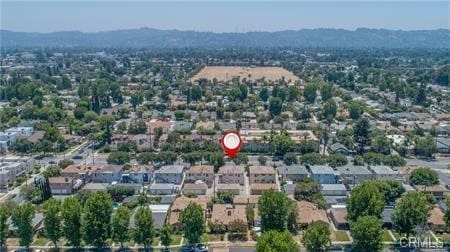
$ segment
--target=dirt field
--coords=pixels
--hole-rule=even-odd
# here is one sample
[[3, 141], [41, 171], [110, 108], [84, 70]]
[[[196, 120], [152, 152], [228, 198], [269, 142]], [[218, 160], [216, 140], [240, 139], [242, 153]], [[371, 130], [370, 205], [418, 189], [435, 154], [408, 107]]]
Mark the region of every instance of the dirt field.
[[284, 78], [286, 82], [293, 82], [300, 79], [292, 73], [283, 68], [279, 67], [244, 67], [222, 66], [207, 66], [192, 78], [192, 81], [199, 80], [197, 79], [205, 78], [212, 81], [214, 77], [219, 81], [230, 81], [235, 76], [240, 76], [241, 81], [243, 78], [249, 79], [249, 74], [251, 80], [255, 80], [265, 78], [266, 81], [275, 81]]

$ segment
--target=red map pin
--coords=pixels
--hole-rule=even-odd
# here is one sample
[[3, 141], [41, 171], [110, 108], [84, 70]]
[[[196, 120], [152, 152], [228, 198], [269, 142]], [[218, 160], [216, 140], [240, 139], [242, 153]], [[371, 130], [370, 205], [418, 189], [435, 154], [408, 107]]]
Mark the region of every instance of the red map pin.
[[230, 132], [225, 132], [222, 137], [221, 142], [222, 147], [227, 155], [232, 159], [236, 156], [240, 149], [242, 142], [241, 138], [238, 132], [236, 131], [232, 131]]

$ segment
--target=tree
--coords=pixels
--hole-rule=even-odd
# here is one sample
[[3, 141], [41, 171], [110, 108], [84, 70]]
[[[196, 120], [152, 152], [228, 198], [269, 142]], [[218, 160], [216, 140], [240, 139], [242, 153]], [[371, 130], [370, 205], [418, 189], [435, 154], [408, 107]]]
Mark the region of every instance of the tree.
[[12, 215], [12, 221], [13, 225], [17, 228], [17, 234], [19, 241], [20, 246], [25, 246], [27, 249], [33, 240], [33, 236], [34, 232], [32, 224], [32, 220], [34, 216], [34, 207], [29, 203], [25, 203], [25, 204], [18, 206], [14, 211]]
[[431, 209], [427, 202], [427, 199], [423, 193], [417, 192], [409, 192], [397, 203], [392, 216], [392, 220], [394, 224], [397, 231], [402, 234], [406, 234], [408, 238], [409, 235], [414, 233], [416, 226], [425, 224], [427, 222], [429, 215]]
[[162, 228], [160, 232], [160, 236], [161, 244], [167, 248], [172, 242], [172, 236], [171, 236], [173, 231], [171, 225], [167, 224], [165, 224]]
[[20, 192], [21, 196], [22, 196], [28, 201], [30, 201], [39, 196], [39, 191], [36, 187], [28, 185], [23, 185], [25, 186], [20, 187]]
[[390, 150], [391, 144], [389, 140], [386, 136], [382, 134], [379, 134], [372, 138], [371, 145], [372, 150], [378, 153], [386, 154], [386, 155], [390, 154]]
[[348, 162], [347, 158], [343, 154], [337, 153], [339, 154], [332, 154], [327, 157], [327, 162], [330, 166], [334, 168], [334, 167], [343, 166], [347, 164]]
[[427, 167], [421, 167], [416, 169], [415, 169], [411, 172], [411, 176], [410, 178], [411, 182], [415, 185], [418, 185], [431, 186], [439, 184], [439, 178], [437, 172]]
[[306, 178], [306, 179], [296, 184], [294, 192], [294, 198], [299, 201], [304, 200], [311, 202], [312, 202], [315, 195], [320, 194], [321, 192], [321, 188], [319, 184], [312, 179], [310, 178]]
[[229, 234], [229, 239], [232, 240], [245, 240], [247, 233], [247, 223], [240, 219], [235, 219], [228, 224], [228, 226], [227, 230]]
[[320, 91], [321, 92], [321, 96], [323, 101], [326, 101], [333, 97], [333, 86], [329, 84], [323, 84]]
[[248, 204], [246, 207], [246, 215], [249, 228], [250, 227], [254, 225], [254, 209]]
[[113, 241], [118, 242], [120, 242], [120, 246], [123, 247], [123, 242], [128, 240], [128, 228], [130, 221], [130, 210], [126, 207], [124, 205], [120, 205], [116, 211], [113, 215], [112, 220], [112, 237]]
[[335, 101], [331, 99], [328, 99], [324, 104], [322, 110], [322, 117], [329, 121], [333, 120], [336, 115], [337, 111], [337, 106]]
[[275, 154], [278, 155], [284, 155], [285, 153], [294, 151], [295, 143], [291, 138], [290, 136], [285, 134], [280, 134], [282, 135], [277, 135], [273, 140], [273, 145], [275, 150]]
[[198, 85], [194, 85], [190, 88], [189, 93], [189, 98], [192, 100], [197, 101], [201, 99], [202, 95], [202, 90], [200, 86]]
[[450, 227], [450, 197], [448, 194], [445, 199], [445, 204], [447, 208], [447, 209], [445, 213], [445, 219], [444, 217], [446, 224], [447, 228]]
[[280, 232], [273, 230], [261, 234], [261, 237], [258, 238], [256, 246], [256, 252], [281, 252], [279, 251], [288, 252], [297, 252], [299, 248], [292, 236], [288, 231]]
[[121, 151], [118, 151], [110, 153], [107, 159], [107, 162], [110, 164], [122, 165], [130, 161], [130, 156], [128, 152]]
[[84, 213], [82, 221], [82, 230], [83, 238], [86, 243], [94, 246], [97, 248], [102, 248], [109, 237], [110, 239], [111, 229], [111, 221], [112, 205], [113, 203], [109, 195], [105, 192], [96, 192], [89, 196], [84, 206]]
[[356, 251], [381, 251], [383, 247], [382, 239], [383, 231], [381, 221], [375, 216], [361, 216], [354, 222], [350, 223], [350, 228], [353, 239], [353, 249]]
[[385, 201], [386, 203], [391, 202], [393, 202], [405, 192], [405, 190], [403, 187], [401, 182], [394, 180], [378, 180], [373, 182], [378, 186], [379, 191], [384, 195]]
[[417, 137], [415, 141], [415, 154], [419, 156], [428, 157], [433, 157], [433, 156], [437, 151], [437, 147], [436, 143], [432, 137], [431, 136], [427, 136], [425, 137]]
[[76, 247], [79, 247], [81, 243], [81, 214], [82, 208], [78, 200], [74, 197], [67, 197], [63, 202], [61, 207], [62, 227], [62, 233], [64, 237], [68, 240], [69, 245]]
[[301, 164], [318, 165], [324, 165], [326, 162], [326, 158], [318, 153], [308, 153], [303, 155], [299, 158]]
[[361, 118], [355, 124], [353, 133], [354, 135], [354, 141], [358, 143], [359, 145], [359, 152], [362, 153], [364, 152], [364, 147], [367, 143], [369, 140], [369, 126], [370, 128], [369, 122], [367, 118]]
[[309, 225], [308, 227], [305, 231], [303, 235], [302, 242], [309, 252], [310, 251], [325, 251], [328, 249], [331, 244], [330, 234], [330, 230], [329, 225], [322, 222], [314, 222], [310, 224]]
[[6, 246], [6, 239], [8, 235], [8, 228], [9, 228], [7, 223], [8, 215], [8, 209], [5, 207], [7, 206], [0, 206], [0, 248], [2, 248]]
[[54, 199], [49, 199], [44, 203], [43, 207], [44, 211], [43, 210], [44, 220], [44, 228], [47, 239], [48, 237], [53, 243], [55, 248], [57, 248], [57, 243], [61, 236], [61, 224], [60, 207], [60, 203]]
[[47, 178], [60, 176], [61, 170], [62, 169], [58, 166], [56, 165], [52, 165], [48, 167], [47, 168], [43, 173], [43, 176]]
[[307, 84], [306, 83], [304, 90], [304, 96], [307, 102], [311, 103], [315, 103], [314, 102], [316, 98], [316, 96], [317, 86], [315, 84], [311, 83]]
[[348, 217], [349, 221], [356, 221], [358, 217], [370, 215], [375, 217], [380, 218], [381, 214], [383, 210], [385, 201], [383, 196], [380, 192], [377, 185], [371, 181], [366, 181], [358, 186], [353, 190], [350, 198], [347, 204], [348, 213]]
[[267, 158], [265, 156], [261, 155], [259, 156], [258, 157], [258, 161], [260, 165], [266, 165], [267, 161]]
[[68, 166], [74, 164], [74, 161], [69, 159], [64, 159], [58, 162], [58, 166], [62, 169], [66, 168]]
[[276, 97], [269, 99], [269, 110], [272, 117], [280, 114], [282, 109], [282, 105], [283, 103], [281, 99], [277, 97]]
[[264, 87], [264, 89], [263, 87], [259, 93], [259, 96], [261, 100], [262, 101], [266, 102], [267, 101], [269, 97], [269, 93], [268, 89]]
[[291, 202], [289, 209], [289, 212], [287, 218], [287, 229], [291, 232], [293, 233], [296, 232], [297, 228], [297, 224], [298, 214], [299, 213], [298, 208], [296, 203]]
[[358, 120], [360, 117], [363, 111], [361, 104], [358, 102], [349, 102], [349, 114], [350, 118], [354, 120]]
[[181, 213], [179, 218], [182, 225], [182, 229], [185, 237], [190, 244], [197, 243], [200, 241], [200, 237], [205, 231], [204, 216], [204, 212], [201, 206], [195, 203], [190, 203]]
[[248, 162], [248, 158], [247, 154], [243, 153], [238, 153], [234, 159], [235, 160], [233, 160], [236, 165], [245, 164], [249, 163]]
[[272, 189], [270, 190], [264, 191], [258, 201], [259, 208], [259, 212], [261, 217], [261, 228], [263, 232], [271, 230], [284, 231], [286, 228], [287, 223], [287, 218], [289, 213], [289, 209], [291, 202], [284, 193]]
[[142, 104], [142, 103], [144, 99], [142, 98], [144, 98], [142, 94], [138, 93], [134, 94], [131, 94], [130, 100], [130, 104], [131, 103], [133, 108], [136, 109], [137, 106], [141, 104]]
[[292, 152], [287, 152], [289, 153], [285, 153], [283, 157], [283, 162], [287, 165], [297, 164], [298, 162], [297, 156], [296, 154]]

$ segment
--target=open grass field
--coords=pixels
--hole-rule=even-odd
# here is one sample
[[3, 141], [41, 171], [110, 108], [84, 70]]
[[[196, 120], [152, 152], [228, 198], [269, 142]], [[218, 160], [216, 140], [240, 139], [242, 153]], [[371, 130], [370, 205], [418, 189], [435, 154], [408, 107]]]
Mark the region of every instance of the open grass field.
[[216, 77], [217, 81], [224, 82], [232, 80], [232, 77], [239, 76], [242, 81], [244, 78], [252, 80], [256, 80], [264, 78], [267, 81], [275, 81], [284, 78], [287, 83], [293, 82], [300, 79], [292, 73], [285, 69], [280, 67], [245, 67], [223, 66], [208, 66], [203, 68], [200, 72], [193, 77], [192, 80], [193, 81], [204, 78], [212, 81]]

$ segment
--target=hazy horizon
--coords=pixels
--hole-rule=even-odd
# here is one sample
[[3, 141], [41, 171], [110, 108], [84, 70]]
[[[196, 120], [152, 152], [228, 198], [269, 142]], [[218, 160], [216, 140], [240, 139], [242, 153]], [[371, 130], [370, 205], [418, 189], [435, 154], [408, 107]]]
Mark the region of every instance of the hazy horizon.
[[83, 1], [62, 1], [58, 2], [44, 1], [9, 1], [1, 1], [1, 22], [0, 29], [21, 32], [39, 32], [44, 33], [64, 31], [98, 32], [128, 29], [149, 28], [168, 30], [193, 31], [222, 33], [231, 32], [251, 32], [264, 31], [271, 32], [278, 31], [325, 28], [353, 30], [360, 28], [399, 30], [424, 30], [449, 29], [450, 4], [446, 2], [409, 2], [405, 1], [389, 2], [385, 1], [375, 2], [361, 1], [301, 2], [263, 2], [257, 1], [237, 2], [212, 1], [194, 2], [189, 1], [175, 2], [171, 1], [167, 2], [144, 1], [134, 2], [104, 1], [87, 2]]

